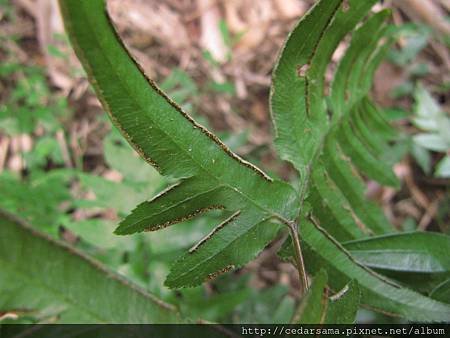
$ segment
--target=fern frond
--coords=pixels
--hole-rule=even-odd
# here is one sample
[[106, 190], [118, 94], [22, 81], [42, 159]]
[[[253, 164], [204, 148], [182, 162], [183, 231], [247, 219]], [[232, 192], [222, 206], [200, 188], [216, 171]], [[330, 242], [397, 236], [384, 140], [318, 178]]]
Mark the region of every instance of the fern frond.
[[[353, 32], [351, 42], [334, 75], [330, 97], [326, 96], [325, 72], [333, 53], [340, 42], [366, 15], [375, 1], [348, 1], [348, 8], [339, 7], [343, 2], [322, 0], [317, 3], [292, 32], [285, 44], [274, 72], [271, 95], [271, 109], [275, 125], [277, 150], [282, 158], [292, 163], [300, 175], [300, 202], [302, 206], [307, 202], [312, 208], [308, 211], [303, 207], [299, 229], [302, 240], [308, 249], [305, 258], [307, 269], [311, 272], [317, 272], [320, 267], [325, 268], [330, 276], [330, 285], [337, 291], [351, 280], [357, 280], [362, 291], [361, 303], [375, 309], [415, 320], [444, 321], [450, 310], [448, 306], [401, 287], [354, 259], [338, 241], [361, 240], [368, 236], [396, 232], [379, 207], [365, 198], [365, 185], [362, 174], [383, 184], [399, 187], [399, 183], [391, 169], [392, 163], [383, 163], [382, 158], [383, 152], [389, 151], [389, 142], [397, 137], [394, 129], [387, 123], [369, 98], [374, 73], [389, 49], [397, 31], [384, 23], [390, 11], [382, 11], [369, 17]], [[281, 253], [292, 255], [288, 245]], [[373, 134], [377, 134], [375, 138], [366, 139]]]
[[[108, 17], [103, 0], [61, 0], [60, 3], [66, 27], [75, 50], [82, 63], [99, 98], [114, 123], [128, 141], [146, 161], [157, 168], [161, 174], [174, 178], [179, 181], [175, 187], [140, 205], [116, 229], [116, 234], [129, 234], [146, 230], [156, 230], [188, 219], [212, 209], [225, 209], [227, 213], [240, 212], [236, 219], [216, 231], [210, 240], [193, 252], [186, 254], [174, 267], [168, 285], [172, 287], [194, 286], [233, 266], [237, 268], [251, 259], [266, 246], [279, 230], [278, 224], [271, 227], [259, 225], [270, 219], [287, 223], [294, 221], [299, 207], [295, 190], [288, 184], [272, 179], [258, 168], [233, 153], [214, 135], [196, 122], [160, 90], [155, 83], [147, 78], [124, 47]], [[237, 244], [244, 243], [247, 236], [257, 237], [250, 245], [244, 245], [242, 250], [236, 250]], [[195, 266], [195, 269], [184, 269], [185, 265]]]

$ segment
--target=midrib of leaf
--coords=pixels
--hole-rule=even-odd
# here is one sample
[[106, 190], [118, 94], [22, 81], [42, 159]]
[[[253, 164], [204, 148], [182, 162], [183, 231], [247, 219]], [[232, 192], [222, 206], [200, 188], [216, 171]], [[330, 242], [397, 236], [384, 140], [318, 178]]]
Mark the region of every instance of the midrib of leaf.
[[331, 242], [336, 246], [338, 250], [344, 254], [349, 260], [363, 270], [379, 280], [394, 287], [399, 288], [400, 286], [394, 282], [372, 270], [360, 263], [354, 258], [352, 256], [349, 251], [346, 250], [344, 246], [319, 225], [319, 222], [316, 221], [314, 217], [310, 217], [310, 223], [319, 231]]
[[[146, 217], [143, 217], [141, 221], [145, 220], [150, 219], [153, 217], [163, 214], [170, 210], [176, 209], [188, 201], [194, 200], [198, 197], [204, 195], [205, 195], [223, 187], [230, 188], [224, 185], [219, 185], [207, 190], [194, 194], [179, 202], [167, 208], [165, 208], [161, 209], [161, 212], [152, 214]], [[171, 191], [172, 188], [176, 188], [179, 184], [183, 184], [181, 182], [170, 187], [159, 194], [152, 198], [149, 202], [151, 202], [161, 196], [170, 191]], [[203, 210], [198, 211], [202, 213]], [[209, 210], [207, 207], [205, 210]]]
[[[241, 236], [234, 239], [230, 242], [228, 242], [226, 246], [221, 248], [221, 250], [209, 256], [208, 257], [207, 259], [203, 260], [196, 264], [191, 266], [185, 273], [177, 275], [179, 276], [178, 278], [183, 277], [181, 276], [187, 275], [194, 270], [205, 263], [210, 261], [221, 254], [224, 251], [231, 246], [237, 241], [239, 241], [242, 237], [250, 232], [253, 228], [254, 227], [249, 227]], [[254, 226], [257, 226], [262, 225], [263, 223], [267, 221], [267, 217], [263, 219]]]
[[[191, 153], [187, 152], [159, 125], [158, 121], [153, 119], [148, 115], [147, 117], [152, 120], [155, 126], [158, 125], [158, 130], [164, 134], [180, 151], [190, 157], [193, 163], [196, 163], [197, 167], [207, 176], [214, 180], [220, 186], [224, 186], [234, 191], [242, 196], [257, 208], [263, 212], [270, 214], [274, 218], [279, 220], [286, 224], [291, 223], [285, 217], [267, 208], [260, 204], [250, 196], [239, 189], [239, 186], [232, 185], [228, 182], [223, 182], [209, 170], [196, 160]], [[122, 88], [126, 91], [129, 96], [134, 98], [133, 102], [139, 110], [145, 111], [145, 109], [138, 104], [139, 100], [134, 96], [134, 91], [129, 88], [121, 81], [121, 76], [117, 73], [117, 69], [113, 65], [112, 61], [109, 54], [103, 52], [105, 48], [99, 48], [100, 51], [107, 62]], [[156, 86], [151, 80], [147, 79], [150, 84], [157, 90], [161, 96], [187, 119], [197, 128], [209, 133], [205, 128], [196, 122], [186, 113], [182, 113], [182, 109], [161, 91]], [[254, 170], [258, 172], [267, 182], [272, 183], [272, 179], [259, 169], [252, 164], [244, 160], [237, 155], [231, 156], [229, 152], [224, 151], [225, 155], [229, 156], [239, 163], [250, 166]], [[87, 19], [86, 21], [92, 32], [95, 39], [100, 46], [103, 46], [101, 39], [98, 38], [95, 27], [90, 21], [90, 16], [86, 14], [84, 6], [80, 5], [82, 11]], [[110, 109], [106, 109], [110, 117], [120, 130], [127, 134], [121, 126], [119, 121], [115, 118]], [[108, 107], [107, 101], [103, 99], [101, 88], [95, 84], [95, 81], [91, 81], [94, 85], [104, 106]], [[139, 153], [143, 153], [138, 145], [128, 136], [130, 143]], [[83, 59], [87, 60], [83, 50], [78, 47], [78, 52], [83, 55]], [[124, 45], [124, 49], [128, 54], [130, 59], [134, 60]], [[84, 62], [85, 67], [89, 67], [89, 62]], [[115, 30], [114, 25], [110, 22], [112, 29]], [[92, 68], [88, 73], [93, 74]], [[146, 77], [143, 71], [141, 70], [142, 75]], [[119, 37], [117, 41], [122, 42]]]

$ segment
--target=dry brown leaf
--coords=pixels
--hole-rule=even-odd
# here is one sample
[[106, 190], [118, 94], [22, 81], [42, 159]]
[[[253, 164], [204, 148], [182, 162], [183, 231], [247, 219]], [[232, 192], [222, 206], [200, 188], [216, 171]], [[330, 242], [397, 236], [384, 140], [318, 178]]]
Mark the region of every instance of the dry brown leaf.
[[260, 45], [267, 37], [268, 30], [269, 30], [271, 21], [273, 17], [274, 10], [272, 1], [268, 0], [261, 0], [257, 2], [246, 0], [242, 2], [242, 6], [240, 9], [243, 18], [245, 18], [246, 27], [243, 31], [243, 35], [237, 44], [235, 49], [248, 50], [252, 50]]
[[190, 40], [187, 31], [180, 18], [179, 14], [175, 12], [163, 2], [152, 0], [108, 0], [108, 10], [114, 22], [121, 32], [129, 30], [135, 34], [140, 33], [147, 37], [150, 36], [167, 46], [174, 49], [184, 48], [189, 46]]
[[[70, 69], [81, 68], [70, 47], [66, 42], [57, 37], [64, 35], [64, 28], [60, 14], [57, 0], [38, 0], [35, 4], [35, 14], [37, 29], [37, 34], [38, 40], [41, 50], [44, 55], [47, 66], [47, 72], [53, 84], [64, 91], [66, 94], [73, 88], [74, 84], [73, 76], [70, 73]], [[63, 58], [52, 55], [49, 51], [49, 46], [54, 46], [64, 54], [68, 58]]]
[[229, 51], [224, 41], [219, 27], [220, 21], [222, 18], [218, 6], [211, 3], [212, 0], [198, 0], [198, 7], [205, 9], [201, 15], [200, 19], [201, 29], [200, 45], [206, 50], [210, 52], [213, 58], [218, 62], [222, 63], [226, 62]]
[[2, 137], [0, 137], [0, 173], [3, 171], [6, 161], [8, 153], [9, 143], [10, 145], [10, 140], [8, 137], [4, 136]]
[[440, 6], [433, 2], [428, 0], [400, 0], [393, 3], [400, 8], [412, 18], [418, 20], [416, 19], [423, 21], [435, 29], [442, 34], [446, 35], [450, 35], [450, 22], [447, 20], [444, 12]]
[[280, 14], [282, 18], [287, 19], [295, 18], [299, 17], [305, 13], [307, 5], [303, 2], [299, 2], [298, 0], [273, 0], [275, 7]]
[[226, 21], [229, 29], [231, 33], [236, 34], [240, 34], [238, 33], [244, 32], [247, 26], [245, 22], [243, 21], [239, 15], [240, 3], [242, 2], [239, 0], [231, 0], [224, 2], [225, 11], [226, 15]]

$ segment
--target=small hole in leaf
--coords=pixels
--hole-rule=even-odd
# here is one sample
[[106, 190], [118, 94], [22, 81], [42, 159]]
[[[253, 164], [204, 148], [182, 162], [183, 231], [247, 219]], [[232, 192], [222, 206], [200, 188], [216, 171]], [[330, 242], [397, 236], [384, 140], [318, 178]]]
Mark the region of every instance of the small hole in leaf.
[[347, 12], [350, 8], [349, 0], [344, 0], [342, 4], [342, 10], [343, 12]]
[[297, 75], [300, 77], [305, 77], [307, 72], [309, 68], [309, 64], [305, 64], [303, 65], [298, 65], [297, 68]]

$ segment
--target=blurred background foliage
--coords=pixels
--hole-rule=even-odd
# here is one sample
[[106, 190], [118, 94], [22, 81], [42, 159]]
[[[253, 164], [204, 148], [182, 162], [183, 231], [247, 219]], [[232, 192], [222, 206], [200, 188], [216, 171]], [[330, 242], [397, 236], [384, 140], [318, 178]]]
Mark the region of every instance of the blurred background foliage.
[[[114, 235], [113, 231], [120, 219], [139, 203], [161, 191], [171, 183], [142, 161], [110, 123], [88, 85], [84, 74], [71, 51], [61, 25], [56, 3], [52, 0], [0, 0], [0, 207], [30, 221], [34, 226], [83, 250], [163, 299], [180, 305], [183, 312], [209, 321], [232, 322], [277, 323], [292, 315], [298, 287], [294, 268], [276, 257], [276, 244], [243, 269], [196, 288], [174, 291], [162, 286], [172, 260], [195, 243], [217, 223], [218, 214], [211, 213], [205, 217], [156, 232], [123, 237]], [[200, 123], [214, 130], [230, 148], [273, 174], [293, 180], [293, 169], [275, 158], [271, 141], [271, 127], [267, 103], [271, 69], [279, 47], [297, 18], [305, 12], [313, 2], [308, 0], [282, 0], [209, 2], [205, 0], [158, 1], [110, 0], [109, 5], [113, 19], [129, 47], [149, 75], [157, 79], [162, 88]], [[384, 1], [375, 8], [394, 7], [392, 23], [406, 26], [405, 31], [377, 73], [373, 94], [389, 118], [404, 134], [387, 158], [395, 160], [395, 171], [403, 183], [399, 192], [367, 180], [367, 195], [382, 205], [388, 218], [401, 230], [431, 230], [449, 234], [450, 122], [448, 111], [450, 103], [449, 1], [403, 1]], [[363, 309], [358, 316], [361, 322], [390, 320]], [[152, 23], [145, 19], [151, 11], [157, 19]], [[343, 54], [333, 56], [334, 65]]]

